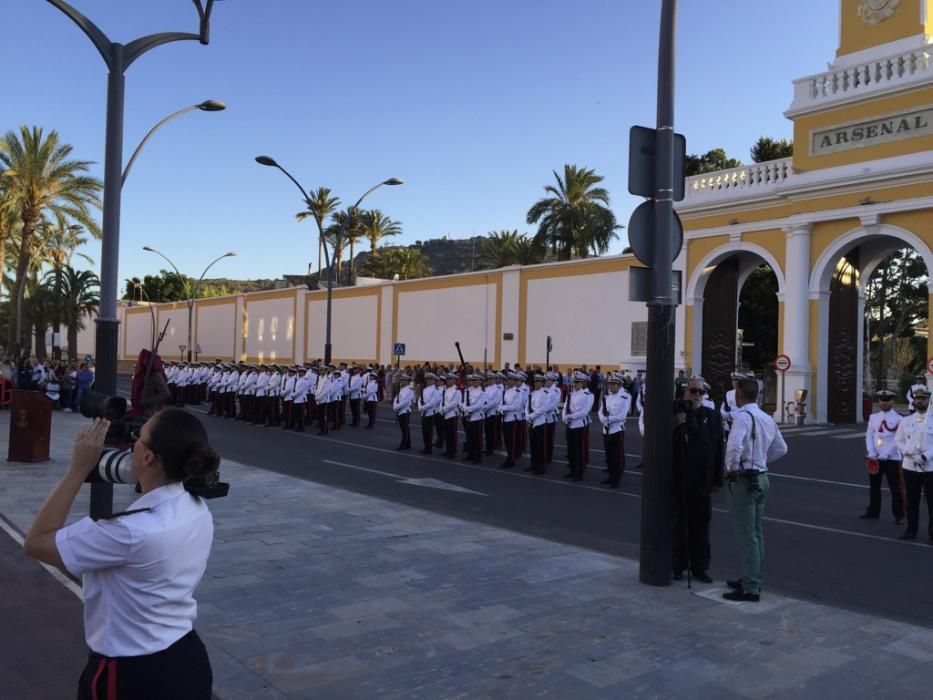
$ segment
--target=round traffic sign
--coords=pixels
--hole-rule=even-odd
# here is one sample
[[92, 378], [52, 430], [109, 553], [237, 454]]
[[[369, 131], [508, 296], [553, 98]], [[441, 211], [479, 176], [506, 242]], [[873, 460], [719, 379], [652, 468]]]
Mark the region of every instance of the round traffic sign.
[[926, 367], [928, 375], [929, 374], [933, 374], [933, 357], [929, 357], [927, 361]]
[[775, 362], [775, 366], [776, 370], [783, 373], [790, 369], [791, 365], [791, 358], [784, 354], [776, 356]]

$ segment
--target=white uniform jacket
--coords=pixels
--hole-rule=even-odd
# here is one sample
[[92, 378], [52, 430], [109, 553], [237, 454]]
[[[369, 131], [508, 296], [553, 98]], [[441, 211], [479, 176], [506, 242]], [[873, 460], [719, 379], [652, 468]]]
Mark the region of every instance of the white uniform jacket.
[[307, 402], [307, 397], [310, 386], [307, 376], [299, 376], [296, 381], [293, 392], [293, 398], [292, 400], [294, 404], [303, 404]]
[[502, 401], [502, 392], [500, 386], [496, 384], [492, 384], [484, 389], [484, 401], [485, 407], [484, 412], [487, 417], [498, 415]]
[[868, 422], [866, 433], [866, 454], [871, 459], [900, 461], [902, 457], [900, 452], [894, 443], [897, 429], [903, 417], [893, 409], [885, 412], [880, 411], [871, 415]]
[[432, 384], [423, 388], [418, 404], [418, 408], [421, 414], [426, 417], [433, 416], [438, 410], [440, 406], [442, 391]]
[[591, 412], [594, 401], [594, 395], [586, 388], [581, 388], [570, 393], [564, 408], [563, 419], [569, 428], [573, 429], [585, 427], [589, 424], [589, 413]]
[[371, 379], [366, 382], [364, 392], [364, 400], [367, 402], [378, 402], [378, 381], [375, 379]]
[[508, 423], [520, 420], [522, 413], [523, 392], [517, 387], [509, 387], [505, 392], [501, 406], [501, 410], [503, 417], [503, 421]]
[[482, 420], [485, 415], [484, 411], [485, 407], [484, 392], [481, 387], [470, 387], [464, 390], [464, 400], [461, 406], [461, 410], [470, 422]]
[[363, 385], [363, 379], [362, 375], [356, 374], [349, 379], [349, 398], [352, 400], [360, 399], [362, 395]]
[[454, 418], [458, 415], [462, 397], [459, 390], [456, 386], [445, 387], [442, 395], [441, 412], [444, 419]]
[[545, 425], [547, 421], [547, 417], [551, 404], [551, 398], [548, 389], [542, 388], [532, 391], [530, 395], [531, 411], [528, 412], [526, 419], [532, 427], [537, 427]]
[[929, 419], [930, 412], [916, 413], [902, 419], [897, 429], [894, 444], [903, 457], [902, 465], [903, 469], [918, 472], [928, 472], [933, 471], [933, 420]]
[[398, 415], [403, 415], [411, 413], [414, 399], [414, 391], [410, 384], [406, 384], [401, 387], [399, 393], [395, 398], [393, 402], [393, 408]]
[[597, 415], [603, 427], [603, 433], [608, 436], [624, 430], [625, 423], [631, 404], [631, 395], [621, 387], [617, 393], [605, 393], [599, 405]]

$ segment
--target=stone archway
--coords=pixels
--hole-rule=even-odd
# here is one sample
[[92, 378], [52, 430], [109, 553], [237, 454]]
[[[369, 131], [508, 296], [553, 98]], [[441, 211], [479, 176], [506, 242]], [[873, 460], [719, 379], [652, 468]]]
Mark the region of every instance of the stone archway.
[[[699, 370], [711, 385], [713, 400], [721, 401], [729, 385], [728, 375], [736, 368], [736, 335], [739, 312], [739, 297], [746, 280], [755, 269], [763, 265], [770, 267], [777, 282], [776, 304], [783, 297], [784, 273], [774, 256], [766, 249], [756, 245], [738, 241], [714, 249], [700, 261], [687, 285], [686, 302], [693, 309], [691, 329], [691, 364], [695, 372]], [[716, 313], [704, 312], [713, 307]]]
[[863, 383], [864, 317], [864, 300], [858, 282], [860, 276], [866, 280], [881, 261], [894, 250], [910, 247], [922, 257], [929, 276], [933, 271], [933, 252], [919, 236], [903, 228], [866, 221], [864, 225], [840, 236], [821, 253], [811, 271], [809, 286], [809, 298], [817, 301], [817, 364], [827, 367], [818, 377], [815, 386], [816, 422], [857, 422], [861, 421], [860, 400]]

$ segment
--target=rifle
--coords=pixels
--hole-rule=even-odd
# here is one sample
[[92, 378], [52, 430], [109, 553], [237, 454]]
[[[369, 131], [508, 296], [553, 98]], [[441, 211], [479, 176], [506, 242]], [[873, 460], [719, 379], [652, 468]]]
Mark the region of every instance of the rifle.
[[[147, 395], [147, 388], [151, 386], [151, 377], [158, 349], [167, 331], [170, 322], [170, 318], [166, 322], [164, 327], [153, 346], [145, 371], [140, 399], [141, 407], [150, 407], [165, 400], [171, 395], [163, 380], [162, 387], [153, 387], [151, 395]], [[153, 389], [158, 389], [158, 391], [153, 391]]]

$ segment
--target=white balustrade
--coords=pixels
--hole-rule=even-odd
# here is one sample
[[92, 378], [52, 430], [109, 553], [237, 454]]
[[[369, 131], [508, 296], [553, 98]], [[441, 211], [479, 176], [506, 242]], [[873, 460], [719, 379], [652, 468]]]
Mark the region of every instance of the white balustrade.
[[792, 158], [785, 158], [730, 169], [712, 172], [686, 178], [685, 203], [690, 204], [704, 201], [737, 198], [745, 196], [765, 195], [792, 176]]
[[856, 65], [841, 67], [816, 75], [806, 77], [795, 81], [795, 97], [787, 116], [818, 107], [823, 103], [830, 103], [852, 98], [862, 98], [874, 92], [881, 92], [933, 79], [933, 65], [930, 46], [915, 49], [888, 57], [872, 60]]

